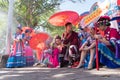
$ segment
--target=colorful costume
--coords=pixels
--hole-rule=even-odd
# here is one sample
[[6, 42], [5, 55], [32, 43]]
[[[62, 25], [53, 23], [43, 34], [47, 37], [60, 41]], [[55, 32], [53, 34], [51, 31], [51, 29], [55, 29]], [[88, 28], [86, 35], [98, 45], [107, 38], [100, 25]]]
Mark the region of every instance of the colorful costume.
[[42, 54], [41, 63], [45, 64], [47, 67], [49, 63], [52, 64], [50, 58], [51, 60], [52, 53], [52, 49], [47, 49], [45, 50], [44, 50]]
[[107, 27], [107, 29], [105, 31], [105, 36], [106, 40], [108, 40], [109, 41], [111, 45], [107, 46], [105, 44], [101, 43], [98, 44], [99, 52], [101, 53], [100, 58], [100, 62], [110, 68], [116, 68], [120, 67], [120, 59], [116, 58], [115, 55], [115, 42], [118, 38], [118, 34], [116, 29], [111, 28]]
[[29, 45], [29, 41], [31, 37], [29, 36], [27, 37], [26, 35], [24, 38], [25, 42], [24, 40], [25, 50], [25, 55], [24, 55], [26, 58], [26, 66], [32, 66], [34, 64], [33, 51], [31, 47]]
[[119, 58], [120, 59], [120, 29], [118, 32], [118, 38], [119, 40], [116, 41], [116, 58]]
[[59, 54], [59, 49], [58, 48], [54, 48], [52, 52], [51, 61], [52, 65], [54, 66], [52, 67], [57, 67], [59, 64], [58, 56]]
[[63, 44], [65, 45], [62, 49], [61, 54], [64, 54], [64, 59], [69, 61], [70, 64], [74, 63], [73, 62], [73, 57], [75, 61], [75, 57], [76, 58], [80, 57], [78, 55], [79, 41], [78, 37], [78, 33], [77, 33], [73, 31], [69, 33], [65, 36], [63, 32]]
[[79, 38], [81, 42], [80, 45], [81, 46], [86, 40], [90, 35], [90, 34], [81, 30], [78, 35]]
[[14, 39], [15, 39], [19, 40], [17, 41], [14, 40], [14, 43], [10, 54], [8, 59], [6, 67], [10, 68], [17, 67], [22, 67], [26, 65], [26, 60], [24, 56], [25, 53], [24, 48], [23, 38], [23, 34], [19, 33], [16, 33]]

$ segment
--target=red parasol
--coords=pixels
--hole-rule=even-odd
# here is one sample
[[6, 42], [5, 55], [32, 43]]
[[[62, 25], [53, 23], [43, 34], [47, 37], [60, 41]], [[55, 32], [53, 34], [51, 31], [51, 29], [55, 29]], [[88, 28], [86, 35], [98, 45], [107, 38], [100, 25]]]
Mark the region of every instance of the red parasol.
[[43, 32], [39, 33], [33, 36], [32, 37], [30, 41], [30, 44], [31, 48], [36, 49], [40, 48], [38, 49], [40, 49], [44, 47], [46, 45], [44, 44], [45, 42], [49, 37], [50, 36], [46, 33], [41, 33]]
[[48, 22], [55, 26], [64, 26], [66, 22], [70, 22], [74, 25], [76, 25], [78, 23], [79, 19], [79, 14], [73, 11], [61, 11], [63, 12], [59, 12], [54, 14], [49, 18]]

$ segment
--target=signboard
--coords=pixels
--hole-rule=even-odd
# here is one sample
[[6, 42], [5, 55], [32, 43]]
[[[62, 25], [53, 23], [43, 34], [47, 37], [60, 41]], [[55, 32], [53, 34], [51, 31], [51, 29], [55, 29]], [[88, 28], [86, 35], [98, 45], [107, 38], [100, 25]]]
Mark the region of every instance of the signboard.
[[105, 14], [108, 10], [110, 6], [109, 0], [105, 0], [103, 3], [99, 4], [98, 3], [98, 8], [90, 14], [82, 19], [80, 24], [81, 24], [82, 27], [85, 27], [91, 23], [93, 23], [97, 21], [101, 15]]

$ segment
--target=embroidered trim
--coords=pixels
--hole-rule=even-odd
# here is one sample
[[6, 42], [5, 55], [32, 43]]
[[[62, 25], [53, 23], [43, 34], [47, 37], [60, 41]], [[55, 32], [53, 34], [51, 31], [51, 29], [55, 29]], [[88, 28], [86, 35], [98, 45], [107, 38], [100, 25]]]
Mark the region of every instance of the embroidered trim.
[[119, 62], [115, 60], [110, 56], [106, 55], [106, 53], [105, 53], [100, 49], [98, 48], [100, 52], [101, 50], [101, 54], [102, 54], [109, 59], [115, 63], [119, 65], [120, 65], [120, 62]]

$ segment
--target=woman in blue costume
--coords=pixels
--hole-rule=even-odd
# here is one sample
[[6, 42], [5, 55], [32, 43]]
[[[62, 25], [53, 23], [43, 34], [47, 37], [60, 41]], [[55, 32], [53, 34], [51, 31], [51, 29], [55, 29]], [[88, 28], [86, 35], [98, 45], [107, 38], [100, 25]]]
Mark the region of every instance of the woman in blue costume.
[[[84, 66], [85, 67], [87, 67], [88, 70], [91, 70], [93, 67], [94, 61], [95, 47], [95, 38], [94, 37], [95, 33], [95, 29], [92, 27], [90, 28], [89, 29], [89, 33], [90, 35], [89, 36], [79, 49], [79, 51], [81, 51], [80, 61], [77, 67], [75, 68], [80, 68]], [[89, 60], [88, 61], [88, 59], [89, 59]], [[85, 66], [85, 65], [86, 65], [86, 66]]]
[[97, 26], [99, 29], [104, 31], [105, 35], [106, 36], [102, 37], [99, 35], [95, 35], [95, 36], [99, 41], [98, 47], [100, 56], [100, 62], [109, 68], [119, 68], [120, 66], [120, 59], [116, 58], [115, 55], [115, 45], [116, 47], [115, 41], [118, 40], [118, 36], [120, 36], [117, 31], [116, 29], [110, 28], [110, 18], [107, 16], [101, 16], [99, 20], [97, 22]]
[[24, 37], [22, 33], [22, 29], [21, 26], [18, 26], [17, 29], [16, 33], [15, 33], [13, 46], [10, 54], [8, 59], [6, 67], [11, 68], [18, 67], [22, 67], [26, 65], [26, 60], [24, 56], [25, 50], [24, 52], [24, 48], [23, 37]]

